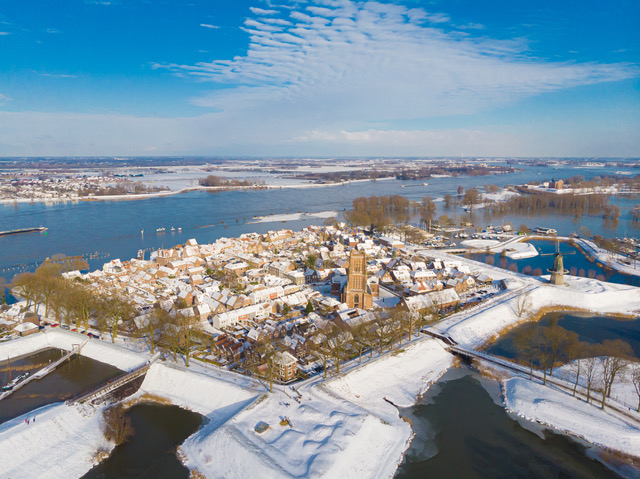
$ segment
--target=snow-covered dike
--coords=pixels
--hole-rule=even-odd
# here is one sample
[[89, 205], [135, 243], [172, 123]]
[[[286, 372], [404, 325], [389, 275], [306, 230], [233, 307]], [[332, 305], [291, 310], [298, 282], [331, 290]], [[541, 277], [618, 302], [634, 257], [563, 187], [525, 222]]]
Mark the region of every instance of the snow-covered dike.
[[[529, 282], [529, 294], [530, 310], [535, 312], [544, 307], [563, 306], [601, 313], [624, 314], [633, 314], [640, 310], [640, 288], [603, 282], [593, 279], [565, 276], [566, 286], [555, 286], [534, 281]], [[526, 315], [520, 318], [517, 313], [517, 297], [525, 293], [524, 289], [520, 292], [516, 292], [503, 300], [499, 300], [469, 315], [463, 314], [449, 319], [438, 325], [438, 329], [446, 331], [460, 344], [470, 347], [478, 347], [506, 328], [525, 319]]]
[[208, 415], [224, 407], [246, 401], [256, 396], [256, 392], [195, 372], [179, 369], [160, 363], [154, 363], [147, 373], [138, 393], [139, 394], [147, 393], [168, 399], [174, 404], [204, 415]]
[[605, 412], [596, 407], [565, 393], [552, 389], [522, 378], [513, 378], [505, 381], [505, 400], [507, 409], [527, 419], [550, 425], [554, 428], [583, 438], [589, 442], [631, 455], [640, 456], [640, 430]]
[[401, 353], [385, 357], [372, 364], [368, 364], [344, 376], [333, 379], [328, 383], [328, 387], [351, 401], [379, 414], [386, 416], [397, 417], [397, 409], [384, 400], [384, 397], [399, 407], [410, 407], [417, 401], [418, 397], [452, 365], [453, 356], [445, 350], [443, 345], [437, 340], [423, 340], [410, 346]]
[[[397, 409], [384, 401], [384, 397], [399, 404], [411, 406], [430, 383], [434, 381], [451, 365], [452, 357], [434, 340], [423, 340], [394, 355], [381, 358], [341, 377], [324, 382], [318, 378], [296, 388], [301, 395], [299, 403], [294, 398], [297, 394], [288, 387], [276, 386], [272, 395], [266, 395], [211, 432], [196, 433], [181, 448], [187, 455], [186, 465], [212, 478], [239, 478], [250, 477], [271, 478], [294, 477], [387, 478], [393, 475], [412, 437], [410, 426], [399, 417]], [[259, 421], [267, 422], [271, 428], [260, 434], [253, 430]], [[287, 417], [291, 425], [280, 425], [280, 419]]]
[[[100, 448], [109, 452], [114, 446], [105, 440], [101, 428], [101, 414], [92, 410], [82, 413], [76, 407], [58, 403], [54, 403], [0, 425], [0, 478], [68, 479], [83, 476], [95, 463], [94, 455]], [[25, 423], [25, 418], [29, 418], [29, 424]]]
[[[59, 329], [49, 329], [26, 337], [13, 340], [0, 344], [0, 360], [27, 355], [46, 348], [57, 348], [69, 351], [76, 345], [82, 344], [88, 337], [83, 335]], [[90, 338], [82, 349], [80, 354], [95, 360], [110, 364], [120, 369], [129, 371], [134, 369], [149, 359], [146, 355], [134, 352], [116, 345]]]

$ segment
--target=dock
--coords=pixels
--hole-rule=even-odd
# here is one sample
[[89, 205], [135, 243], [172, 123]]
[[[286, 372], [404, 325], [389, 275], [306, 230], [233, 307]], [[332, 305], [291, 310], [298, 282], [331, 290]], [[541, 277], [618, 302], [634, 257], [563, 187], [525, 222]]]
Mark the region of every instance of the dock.
[[15, 385], [11, 390], [3, 392], [0, 396], [0, 400], [7, 398], [16, 391], [32, 381], [42, 379], [52, 372], [60, 365], [66, 361], [70, 360], [75, 354], [79, 354], [82, 349], [89, 340], [87, 337], [81, 344], [74, 344], [72, 350], [68, 352], [59, 359], [39, 370], [29, 377]]
[[20, 234], [36, 232], [42, 232], [47, 231], [48, 228], [41, 226], [40, 227], [24, 228], [4, 231], [0, 231], [0, 236], [4, 236]]

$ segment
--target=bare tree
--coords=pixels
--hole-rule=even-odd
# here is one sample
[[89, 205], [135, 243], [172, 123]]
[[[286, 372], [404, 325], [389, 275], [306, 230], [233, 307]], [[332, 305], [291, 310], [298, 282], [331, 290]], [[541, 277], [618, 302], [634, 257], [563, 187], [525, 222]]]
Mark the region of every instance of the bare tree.
[[200, 330], [199, 324], [195, 320], [195, 316], [187, 316], [180, 314], [178, 314], [175, 319], [176, 330], [179, 338], [179, 343], [184, 355], [186, 365], [188, 368], [190, 359], [192, 346]]
[[535, 327], [525, 327], [514, 336], [514, 345], [519, 352], [521, 357], [524, 359], [530, 370], [530, 381], [532, 378], [534, 364], [538, 356], [539, 344], [539, 328]]
[[573, 395], [575, 398], [577, 389], [584, 365], [585, 358], [585, 354], [587, 350], [587, 344], [579, 341], [570, 346], [568, 352], [568, 356], [572, 359], [571, 366], [571, 370], [575, 375], [575, 380], [573, 390]]
[[514, 311], [519, 318], [520, 318], [531, 313], [532, 307], [532, 302], [531, 291], [518, 295], [513, 305]]
[[259, 376], [266, 378], [269, 382], [269, 391], [273, 394], [273, 383], [277, 370], [277, 366], [276, 362], [277, 358], [276, 351], [268, 338], [265, 339], [258, 342], [253, 346], [255, 351], [253, 364], [250, 365], [250, 369]]
[[638, 404], [637, 411], [640, 412], [640, 364], [636, 363], [633, 368], [632, 371], [631, 376], [631, 380], [635, 390], [638, 397]]
[[352, 339], [352, 343], [356, 349], [358, 353], [359, 359], [359, 363], [363, 362], [362, 361], [362, 354], [367, 347], [371, 347], [371, 336], [368, 323], [361, 322], [356, 326], [351, 329]]
[[106, 408], [103, 412], [103, 432], [105, 437], [108, 441], [112, 441], [117, 445], [121, 445], [132, 437], [134, 433], [134, 430], [130, 419], [126, 414], [123, 405], [120, 404]]
[[599, 348], [592, 348], [591, 354], [596, 354], [596, 356], [592, 356], [588, 357], [584, 360], [584, 374], [587, 392], [587, 403], [589, 403], [591, 398], [591, 391], [594, 390], [597, 384], [598, 376], [597, 378], [598, 363], [599, 361], [597, 356]]
[[311, 353], [322, 362], [324, 377], [326, 380], [327, 376], [327, 369], [329, 361], [332, 359], [333, 355], [332, 349], [328, 343], [329, 336], [328, 331], [318, 330], [311, 338]]
[[162, 332], [162, 326], [167, 322], [168, 313], [158, 306], [156, 306], [151, 312], [140, 320], [140, 325], [138, 328], [138, 333], [142, 336], [149, 346], [151, 354], [155, 354], [156, 347], [160, 342], [162, 338], [161, 334]]
[[602, 369], [602, 380], [603, 384], [601, 408], [605, 409], [606, 398], [610, 397], [612, 386], [616, 379], [623, 371], [629, 363], [629, 358], [633, 357], [633, 352], [629, 344], [621, 340], [605, 340], [602, 345], [605, 355], [599, 358]]
[[72, 311], [72, 314], [76, 324], [76, 329], [79, 329], [80, 325], [84, 326], [85, 330], [89, 328], [89, 321], [97, 303], [97, 301], [93, 294], [81, 286], [75, 286], [72, 290], [68, 298], [69, 300], [69, 305]]
[[352, 337], [349, 332], [335, 325], [330, 325], [327, 340], [327, 347], [329, 348], [330, 356], [333, 360], [336, 367], [336, 374], [340, 375], [340, 368], [341, 362], [347, 358], [350, 344]]
[[543, 329], [543, 339], [544, 345], [548, 351], [548, 363], [549, 375], [553, 375], [553, 370], [558, 360], [567, 356], [567, 350], [570, 349], [571, 345], [578, 342], [578, 337], [577, 333], [569, 331], [555, 324], [553, 324]]
[[394, 326], [388, 315], [385, 311], [376, 311], [373, 315], [372, 326], [373, 326], [372, 330], [375, 335], [377, 348], [380, 354], [382, 354], [385, 347], [392, 345], [394, 337]]
[[35, 302], [38, 294], [35, 274], [30, 272], [20, 273], [14, 277], [11, 285], [13, 293], [27, 300], [27, 308], [29, 308], [33, 302]]
[[110, 330], [113, 343], [117, 337], [118, 329], [118, 324], [125, 323], [134, 315], [134, 307], [127, 301], [119, 297], [111, 295], [104, 295], [99, 298], [98, 305], [98, 315], [102, 320], [107, 328]]

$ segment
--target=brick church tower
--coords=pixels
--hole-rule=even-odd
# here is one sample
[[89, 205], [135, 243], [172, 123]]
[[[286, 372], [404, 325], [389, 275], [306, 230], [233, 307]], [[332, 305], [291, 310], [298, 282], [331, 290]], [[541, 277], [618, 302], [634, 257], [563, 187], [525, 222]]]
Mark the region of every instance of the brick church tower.
[[367, 284], [366, 269], [366, 256], [364, 252], [358, 252], [355, 248], [351, 250], [347, 283], [344, 288], [342, 295], [342, 302], [346, 303], [349, 308], [371, 309], [373, 305], [372, 296]]

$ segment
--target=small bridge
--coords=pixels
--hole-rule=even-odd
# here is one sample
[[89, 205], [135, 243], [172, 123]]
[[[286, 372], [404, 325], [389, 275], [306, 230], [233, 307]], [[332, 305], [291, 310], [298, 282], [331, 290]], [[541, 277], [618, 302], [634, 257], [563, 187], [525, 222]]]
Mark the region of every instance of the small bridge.
[[147, 362], [139, 366], [135, 369], [116, 378], [84, 391], [71, 398], [66, 401], [68, 405], [75, 404], [94, 403], [104, 398], [111, 393], [121, 388], [137, 379], [142, 377], [146, 374], [150, 367], [161, 355], [156, 354]]
[[425, 328], [420, 331], [425, 334], [440, 340], [446, 344], [453, 347], [458, 344], [448, 333], [439, 331], [433, 328]]
[[11, 390], [3, 392], [0, 396], [0, 400], [7, 398], [13, 393], [32, 381], [37, 379], [38, 380], [43, 378], [55, 370], [60, 365], [66, 361], [69, 361], [75, 355], [80, 353], [82, 349], [90, 339], [86, 338], [81, 344], [73, 344], [71, 350], [66, 352], [61, 358], [39, 370], [24, 380], [15, 385]]

